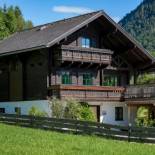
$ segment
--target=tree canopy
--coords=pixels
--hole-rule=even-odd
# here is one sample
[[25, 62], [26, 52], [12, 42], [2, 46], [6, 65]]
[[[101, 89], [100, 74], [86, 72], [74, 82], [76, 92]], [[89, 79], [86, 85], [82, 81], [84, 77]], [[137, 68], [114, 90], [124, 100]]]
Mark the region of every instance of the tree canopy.
[[17, 6], [12, 6], [6, 7], [6, 5], [4, 5], [4, 6], [0, 8], [0, 40], [7, 38], [8, 36], [18, 31], [20, 31], [24, 29], [32, 28], [33, 27], [33, 23], [29, 20], [25, 20], [21, 11], [19, 7]]

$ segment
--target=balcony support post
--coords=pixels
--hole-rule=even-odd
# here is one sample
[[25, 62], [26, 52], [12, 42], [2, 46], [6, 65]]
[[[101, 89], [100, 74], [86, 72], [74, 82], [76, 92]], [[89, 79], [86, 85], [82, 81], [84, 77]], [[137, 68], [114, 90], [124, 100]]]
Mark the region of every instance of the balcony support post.
[[132, 71], [131, 71], [129, 76], [130, 76], [129, 80], [129, 84], [132, 85], [134, 85], [136, 83], [135, 72], [133, 69]]

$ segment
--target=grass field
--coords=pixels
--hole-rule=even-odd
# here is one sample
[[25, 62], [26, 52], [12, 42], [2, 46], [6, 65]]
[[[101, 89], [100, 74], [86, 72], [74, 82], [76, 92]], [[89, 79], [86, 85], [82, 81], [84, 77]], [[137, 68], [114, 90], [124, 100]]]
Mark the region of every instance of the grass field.
[[90, 136], [81, 136], [77, 135], [65, 134], [55, 132], [39, 130], [35, 129], [24, 128], [0, 124], [0, 155], [75, 155], [129, 155], [155, 155], [155, 145], [143, 144], [132, 143], [116, 141], [112, 140], [107, 140], [102, 138]]

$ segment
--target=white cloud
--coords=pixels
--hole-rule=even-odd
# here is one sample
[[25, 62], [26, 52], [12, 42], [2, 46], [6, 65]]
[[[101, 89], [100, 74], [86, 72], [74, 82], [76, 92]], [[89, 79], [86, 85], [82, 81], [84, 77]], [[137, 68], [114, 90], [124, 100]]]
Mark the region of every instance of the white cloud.
[[70, 6], [55, 6], [51, 9], [55, 12], [66, 13], [67, 13], [82, 14], [94, 11], [95, 10], [93, 10], [89, 8], [82, 7]]
[[119, 17], [112, 17], [113, 20], [117, 23], [122, 19]]

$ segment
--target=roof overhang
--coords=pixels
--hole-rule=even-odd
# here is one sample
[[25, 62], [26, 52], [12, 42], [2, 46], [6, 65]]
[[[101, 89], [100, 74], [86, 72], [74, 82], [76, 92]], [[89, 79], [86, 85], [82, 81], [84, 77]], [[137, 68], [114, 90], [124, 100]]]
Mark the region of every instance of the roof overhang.
[[38, 50], [46, 48], [48, 48], [44, 45], [40, 46], [38, 46], [36, 47], [30, 48], [19, 50], [8, 52], [4, 53], [0, 53], [0, 57], [5, 56], [17, 54], [26, 52]]
[[[116, 29], [116, 31], [120, 36], [120, 37], [125, 38], [127, 46], [128, 44], [132, 44], [133, 45], [133, 49], [129, 49], [129, 51], [124, 51], [127, 53], [126, 56], [124, 53], [124, 57], [131, 57], [129, 56], [128, 55], [129, 52], [133, 56], [132, 60], [133, 58], [137, 64], [138, 61], [140, 65], [143, 69], [146, 65], [146, 64], [148, 65], [152, 64], [153, 60], [153, 58], [149, 52], [145, 49], [132, 37], [119, 25], [112, 20], [106, 13], [102, 11], [98, 11], [97, 13], [86, 20], [78, 25], [77, 25], [73, 28], [64, 33], [53, 40], [44, 45], [36, 47], [25, 49], [23, 49], [19, 51], [12, 51], [5, 53], [1, 53], [0, 56], [10, 55], [11, 54], [15, 54], [19, 53], [26, 52], [43, 48], [48, 48], [58, 43], [72, 34], [79, 30], [85, 26], [86, 26], [97, 19], [101, 18], [103, 19]], [[119, 37], [117, 38], [119, 39]]]
[[134, 56], [130, 59], [135, 60], [136, 63], [140, 62], [139, 64], [139, 68], [144, 69], [148, 66], [152, 64], [153, 60], [153, 56], [142, 46], [129, 34], [118, 24], [108, 16], [105, 12], [101, 11], [98, 12], [98, 13], [87, 20], [86, 20], [82, 23], [78, 25], [72, 29], [65, 33], [60, 36], [54, 40], [50, 42], [46, 45], [46, 47], [50, 47], [64, 39], [70, 35], [78, 30], [94, 21], [99, 18], [104, 18], [110, 24], [114, 27], [121, 37], [126, 39], [126, 44], [132, 44], [133, 46], [134, 47], [128, 50], [129, 51], [123, 51], [127, 53], [124, 57], [130, 57], [127, 52], [131, 53], [129, 54]]

